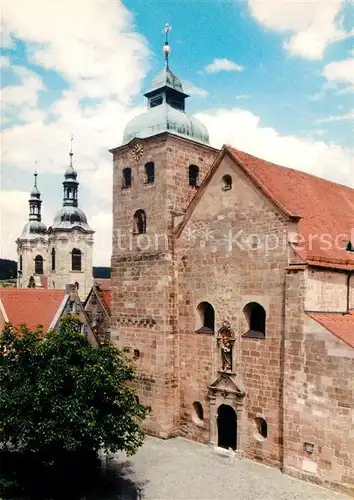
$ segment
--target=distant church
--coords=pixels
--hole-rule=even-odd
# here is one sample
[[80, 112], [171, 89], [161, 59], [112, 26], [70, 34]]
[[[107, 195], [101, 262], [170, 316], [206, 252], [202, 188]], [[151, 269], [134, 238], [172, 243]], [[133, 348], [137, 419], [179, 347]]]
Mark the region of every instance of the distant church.
[[126, 125], [121, 146], [113, 148], [113, 250], [111, 262], [112, 299], [111, 303], [112, 341], [129, 353], [138, 371], [135, 383], [140, 401], [153, 409], [145, 423], [147, 432], [163, 438], [180, 435], [206, 444], [240, 458], [244, 456], [277, 467], [288, 474], [353, 493], [354, 433], [354, 393], [354, 190], [299, 171], [274, 164], [228, 146], [218, 150], [210, 146], [207, 128], [185, 110], [186, 93], [179, 78], [170, 70], [168, 58], [169, 47], [167, 39], [164, 48], [166, 66], [153, 80], [151, 89], [146, 93], [148, 110]]
[[92, 257], [94, 232], [88, 224], [86, 215], [79, 207], [78, 195], [79, 183], [77, 179], [77, 173], [73, 166], [73, 154], [70, 150], [70, 163], [64, 175], [63, 190], [63, 205], [56, 214], [52, 225], [48, 227], [42, 222], [41, 209], [42, 202], [41, 195], [37, 185], [37, 173], [34, 174], [34, 185], [30, 193], [29, 206], [29, 219], [16, 242], [18, 259], [18, 288], [35, 287], [40, 287], [52, 289], [65, 289], [67, 284], [77, 284], [81, 299], [85, 299], [93, 284]]

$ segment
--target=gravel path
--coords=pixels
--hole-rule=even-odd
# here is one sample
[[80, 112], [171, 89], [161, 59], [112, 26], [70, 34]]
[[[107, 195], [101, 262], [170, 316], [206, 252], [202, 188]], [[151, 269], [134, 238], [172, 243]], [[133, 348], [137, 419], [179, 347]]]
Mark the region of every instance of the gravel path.
[[[115, 465], [124, 478], [125, 484], [129, 489], [135, 486], [140, 492], [139, 498], [146, 500], [212, 500], [216, 499], [233, 500], [348, 500], [348, 497], [284, 475], [277, 469], [261, 465], [248, 460], [219, 455], [209, 447], [178, 438], [165, 441], [148, 436], [144, 445], [135, 456], [127, 458], [124, 454], [117, 454], [114, 459]], [[124, 488], [127, 493], [114, 498], [132, 498]]]

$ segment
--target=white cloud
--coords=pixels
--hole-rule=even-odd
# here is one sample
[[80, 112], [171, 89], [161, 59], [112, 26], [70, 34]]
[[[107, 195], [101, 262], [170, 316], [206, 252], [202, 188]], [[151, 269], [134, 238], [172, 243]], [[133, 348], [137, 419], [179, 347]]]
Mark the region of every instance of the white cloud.
[[31, 61], [38, 65], [57, 71], [69, 82], [73, 84], [79, 97], [105, 97], [116, 98], [127, 104], [132, 97], [140, 89], [141, 80], [147, 71], [148, 51], [144, 38], [131, 29], [132, 16], [121, 1], [102, 2], [95, 0], [84, 2], [77, 0], [62, 0], [58, 2], [49, 2], [45, 0], [3, 0], [3, 18], [7, 30], [29, 44], [28, 53]]
[[291, 54], [310, 59], [322, 59], [325, 50], [328, 45], [332, 43], [347, 38], [353, 34], [345, 31], [341, 25], [339, 18], [344, 1], [338, 0], [312, 0], [304, 1], [282, 0], [248, 0], [248, 2], [251, 13], [257, 20], [268, 28], [281, 32], [294, 32], [285, 42], [284, 46]]
[[339, 91], [340, 93], [354, 92], [354, 58], [350, 58], [339, 61], [331, 62], [325, 66], [323, 72], [323, 76], [330, 82], [337, 84], [342, 84], [349, 85]]
[[349, 120], [354, 120], [354, 109], [347, 113], [340, 115], [332, 115], [328, 117], [320, 119], [317, 120], [317, 123], [322, 123], [337, 122]]
[[338, 182], [354, 186], [354, 163], [353, 152], [338, 145], [308, 138], [304, 138], [293, 135], [282, 135], [272, 128], [262, 126], [259, 117], [248, 111], [236, 108], [231, 110], [223, 109], [197, 114], [198, 118], [208, 127], [212, 143], [215, 147], [221, 147], [223, 143], [230, 144], [239, 149], [276, 163], [301, 170]]
[[6, 191], [2, 190], [0, 200], [0, 256], [6, 258], [11, 258], [16, 259], [16, 251], [15, 240], [19, 237], [19, 233], [28, 219], [28, 192], [15, 190], [11, 191]]
[[13, 86], [8, 86], [2, 89], [1, 93], [2, 115], [3, 120], [7, 122], [13, 119], [24, 121], [30, 121], [36, 119], [43, 119], [44, 115], [37, 109], [38, 103], [38, 95], [41, 90], [44, 90], [44, 86], [37, 74], [22, 66], [12, 66], [11, 69], [19, 78], [20, 76], [21, 83]]
[[8, 68], [10, 65], [10, 61], [8, 57], [1, 55], [0, 58], [0, 67], [3, 69]]
[[187, 81], [183, 81], [183, 85], [184, 91], [188, 94], [192, 96], [201, 97], [205, 97], [210, 93], [204, 89], [198, 87], [192, 84], [191, 82]]
[[237, 71], [239, 72], [244, 70], [244, 66], [237, 64], [237, 63], [226, 58], [219, 58], [221, 59], [216, 58], [208, 65], [204, 68], [204, 71], [210, 73], [214, 73], [222, 71]]
[[250, 97], [250, 95], [244, 94], [239, 94], [235, 96], [236, 100], [238, 100], [249, 99]]

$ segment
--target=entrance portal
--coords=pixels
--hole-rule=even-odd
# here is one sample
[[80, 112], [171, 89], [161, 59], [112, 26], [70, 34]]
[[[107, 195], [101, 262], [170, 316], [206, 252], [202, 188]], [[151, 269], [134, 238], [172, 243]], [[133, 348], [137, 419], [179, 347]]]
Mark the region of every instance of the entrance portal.
[[228, 405], [223, 404], [219, 406], [218, 411], [217, 423], [218, 429], [218, 446], [223, 448], [236, 450], [237, 444], [237, 418], [236, 413], [232, 407]]

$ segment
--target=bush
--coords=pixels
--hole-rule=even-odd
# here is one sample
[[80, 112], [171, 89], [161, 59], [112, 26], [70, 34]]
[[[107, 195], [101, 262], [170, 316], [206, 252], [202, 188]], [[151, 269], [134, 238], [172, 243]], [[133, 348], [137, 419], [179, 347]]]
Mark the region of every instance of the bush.
[[143, 442], [143, 433], [140, 427], [141, 420], [145, 418], [148, 408], [139, 403], [132, 388], [128, 384], [134, 377], [132, 365], [128, 362], [121, 351], [111, 346], [97, 348], [90, 345], [84, 335], [80, 333], [81, 323], [76, 319], [69, 316], [62, 321], [59, 330], [50, 331], [44, 338], [40, 329], [32, 332], [23, 326], [18, 332], [10, 325], [6, 326], [0, 338], [0, 446], [4, 450], [14, 450], [30, 457], [32, 461], [46, 465], [56, 465], [70, 462], [69, 457], [95, 457], [100, 449], [108, 453], [124, 450], [128, 455], [134, 454]]

